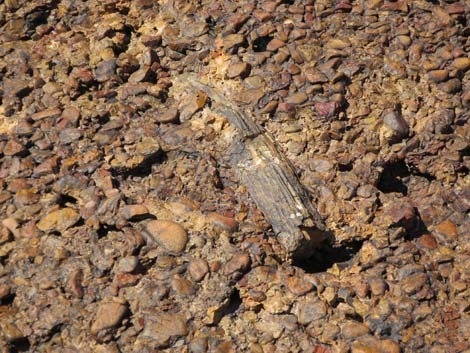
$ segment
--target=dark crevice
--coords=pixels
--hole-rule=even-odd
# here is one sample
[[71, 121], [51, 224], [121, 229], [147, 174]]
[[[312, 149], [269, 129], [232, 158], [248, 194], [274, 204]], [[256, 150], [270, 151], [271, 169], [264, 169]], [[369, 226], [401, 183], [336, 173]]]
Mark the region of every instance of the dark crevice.
[[241, 306], [242, 302], [239, 291], [236, 287], [231, 293], [229, 298], [226, 301], [222, 307], [214, 313], [214, 318], [213, 322], [214, 324], [218, 324], [223, 317], [230, 315], [235, 314], [239, 308]]
[[31, 13], [26, 16], [26, 22], [29, 30], [37, 27], [43, 24], [47, 24], [47, 21], [50, 14], [50, 9], [48, 9], [47, 6], [36, 9], [38, 10]]
[[132, 36], [135, 31], [133, 27], [128, 25], [126, 26], [124, 26], [123, 30], [120, 32], [123, 33], [127, 36], [124, 37], [126, 38], [122, 45], [116, 48], [117, 52], [116, 54], [119, 54], [127, 51], [129, 47], [130, 41]]
[[150, 214], [142, 214], [144, 215], [140, 215], [134, 216], [128, 219], [128, 221], [135, 222], [139, 222], [148, 219], [154, 220], [157, 219], [154, 215]]
[[[111, 121], [111, 115], [109, 112], [105, 112], [105, 113], [100, 114], [93, 117], [93, 122], [97, 122], [101, 125], [103, 125]], [[99, 83], [97, 83], [96, 87], [98, 90], [99, 86]], [[92, 98], [90, 95], [90, 100], [92, 100]]]
[[2, 299], [0, 300], [0, 304], [3, 305], [9, 305], [13, 304], [13, 302], [15, 298], [16, 294], [14, 293], [10, 293], [10, 294], [6, 296]]
[[466, 24], [466, 17], [464, 16], [458, 16], [456, 19], [456, 24], [459, 25], [465, 26]]
[[466, 157], [470, 156], [470, 147], [467, 147], [465, 148], [459, 152], [460, 156], [462, 157]]
[[98, 81], [94, 80], [91, 81], [86, 83], [80, 83], [80, 84], [76, 89], [77, 97], [87, 94], [91, 92], [96, 91], [100, 89], [100, 84]]
[[333, 308], [337, 308], [340, 303], [344, 303], [345, 301], [341, 298], [338, 298], [334, 299], [331, 303], [331, 307]]
[[20, 40], [29, 40], [35, 33], [35, 29], [40, 25], [48, 23], [51, 12], [53, 10], [57, 7], [60, 2], [61, 1], [55, 0], [44, 5], [35, 7], [31, 12], [24, 14], [24, 21], [25, 27], [24, 29], [25, 31], [23, 36], [21, 36]]
[[58, 200], [58, 204], [62, 207], [64, 207], [68, 204], [75, 204], [77, 203], [77, 199], [71, 196], [63, 194], [61, 194]]
[[352, 314], [353, 313], [348, 313], [346, 314], [345, 315], [346, 319], [348, 319], [362, 323], [364, 322], [364, 321], [363, 317], [356, 313]]
[[377, 334], [377, 335], [384, 336], [390, 336], [392, 333], [392, 328], [390, 323], [385, 320], [369, 319], [368, 321], [370, 325], [371, 330]]
[[356, 254], [361, 248], [364, 240], [354, 240], [337, 246], [326, 243], [315, 250], [309, 258], [301, 260], [294, 260], [293, 265], [301, 268], [308, 273], [317, 273], [324, 272], [336, 264], [340, 267], [347, 267]]
[[128, 7], [122, 7], [118, 9], [118, 11], [120, 14], [125, 16], [128, 15], [128, 14], [130, 10], [130, 8]]
[[224, 316], [234, 314], [239, 308], [242, 303], [241, 297], [238, 289], [234, 289], [230, 296], [228, 304], [224, 311]]
[[427, 228], [422, 219], [417, 209], [415, 209], [416, 216], [416, 220], [415, 227], [411, 230], [406, 233], [404, 237], [405, 240], [410, 241], [414, 239], [416, 239], [425, 234], [429, 234], [430, 232]]
[[21, 99], [27, 97], [33, 90], [32, 88], [28, 87], [22, 89], [18, 92], [17, 92], [16, 96]]
[[13, 353], [26, 352], [30, 350], [30, 345], [31, 347], [29, 340], [25, 337], [14, 340], [10, 344], [10, 352]]
[[424, 172], [420, 172], [416, 166], [412, 163], [408, 163], [409, 174], [413, 176], [420, 177], [425, 179], [430, 182], [431, 182], [437, 179], [435, 177], [431, 174]]
[[152, 172], [152, 166], [155, 164], [160, 164], [164, 162], [167, 158], [166, 154], [162, 151], [158, 151], [151, 154], [146, 157], [140, 164], [135, 167], [131, 168], [114, 168], [111, 172], [114, 177], [118, 176], [122, 176], [123, 178], [134, 177], [144, 177], [149, 176]]
[[137, 268], [134, 271], [134, 273], [138, 274], [147, 275], [148, 271], [152, 268], [155, 263], [157, 259], [156, 257], [154, 258], [146, 257], [142, 257], [139, 261]]
[[[209, 31], [213, 31], [217, 23], [217, 22], [212, 16], [208, 16], [205, 21], [209, 28]], [[240, 28], [236, 28], [237, 30]]]
[[55, 336], [61, 333], [62, 329], [63, 329], [64, 325], [63, 323], [59, 323], [52, 327], [52, 328], [49, 332], [47, 336], [48, 339], [50, 339]]
[[339, 163], [338, 166], [338, 170], [341, 172], [345, 172], [350, 171], [354, 168], [353, 167], [352, 161], [351, 163], [345, 164], [343, 164]]
[[432, 175], [428, 173], [421, 173], [417, 171], [415, 172], [413, 169], [412, 174], [412, 175], [424, 178], [428, 181], [430, 182], [436, 180], [436, 178]]
[[97, 230], [97, 234], [99, 238], [101, 238], [107, 236], [109, 232], [114, 231], [120, 231], [113, 225], [101, 224], [99, 229]]
[[274, 37], [268, 36], [263, 36], [265, 37], [260, 37], [254, 40], [252, 43], [253, 50], [256, 52], [262, 52], [266, 51], [267, 45], [273, 38]]
[[383, 170], [378, 181], [377, 188], [384, 193], [394, 193], [392, 192], [400, 193], [406, 196], [408, 192], [408, 188], [403, 181], [403, 178], [409, 177], [411, 173], [409, 169], [404, 160], [388, 163], [383, 166]]
[[81, 218], [74, 224], [74, 228], [75, 227], [77, 228], [85, 225], [85, 220], [82, 218]]

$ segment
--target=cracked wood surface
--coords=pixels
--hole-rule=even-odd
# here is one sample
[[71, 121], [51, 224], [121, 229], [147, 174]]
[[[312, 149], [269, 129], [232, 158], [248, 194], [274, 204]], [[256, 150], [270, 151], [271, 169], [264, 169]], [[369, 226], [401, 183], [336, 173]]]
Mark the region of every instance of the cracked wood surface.
[[315, 246], [325, 238], [325, 227], [307, 192], [298, 179], [290, 162], [280, 153], [272, 136], [260, 126], [246, 113], [231, 101], [218, 89], [202, 83], [196, 75], [186, 74], [176, 78], [177, 83], [183, 87], [205, 91], [212, 101], [212, 108], [215, 112], [228, 120], [236, 129], [239, 135], [233, 144], [233, 148], [229, 157], [230, 163], [240, 184], [244, 185], [255, 203], [272, 227], [281, 244], [285, 247], [289, 257], [298, 258], [308, 257]]

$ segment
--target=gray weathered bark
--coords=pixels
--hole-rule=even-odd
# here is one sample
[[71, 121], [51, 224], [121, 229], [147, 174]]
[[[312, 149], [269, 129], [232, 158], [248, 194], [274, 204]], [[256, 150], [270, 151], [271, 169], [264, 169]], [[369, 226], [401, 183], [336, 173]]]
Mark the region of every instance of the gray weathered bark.
[[306, 190], [301, 184], [288, 160], [280, 153], [271, 135], [260, 126], [246, 113], [230, 101], [218, 90], [202, 83], [193, 75], [187, 74], [178, 78], [178, 83], [191, 88], [204, 91], [211, 99], [214, 108], [216, 112], [227, 119], [237, 130], [240, 136], [236, 142], [229, 158], [232, 167], [239, 182], [246, 186], [257, 207], [262, 211], [266, 219], [271, 225], [278, 239], [291, 257], [296, 258], [308, 257], [312, 249], [325, 238], [325, 227], [316, 209], [313, 205]]

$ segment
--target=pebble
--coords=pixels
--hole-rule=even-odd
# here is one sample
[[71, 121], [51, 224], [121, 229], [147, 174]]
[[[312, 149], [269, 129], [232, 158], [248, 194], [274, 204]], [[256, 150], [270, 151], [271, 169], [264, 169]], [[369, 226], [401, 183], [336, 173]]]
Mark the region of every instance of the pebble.
[[452, 66], [456, 68], [457, 70], [462, 71], [468, 71], [466, 70], [470, 69], [470, 58], [466, 57], [460, 57], [462, 58], [457, 58], [452, 62]]
[[17, 220], [13, 218], [4, 218], [6, 219], [2, 220], [2, 225], [6, 228], [12, 233], [15, 238], [19, 238], [21, 236], [19, 224]]
[[207, 215], [210, 221], [210, 222], [224, 230], [230, 232], [235, 232], [238, 228], [239, 224], [238, 223], [235, 219], [221, 215], [217, 213], [213, 212], [212, 212]]
[[320, 116], [323, 117], [328, 118], [332, 117], [338, 112], [339, 108], [339, 104], [336, 102], [330, 102], [322, 103], [318, 102], [320, 103], [315, 103], [315, 109]]
[[161, 114], [157, 114], [155, 117], [156, 121], [160, 123], [174, 123], [178, 121], [179, 113], [177, 109], [171, 109]]
[[188, 334], [188, 329], [185, 321], [182, 315], [168, 312], [162, 312], [145, 316], [143, 331], [140, 333], [139, 338], [143, 338], [150, 339], [152, 343], [158, 348], [164, 348], [168, 346], [171, 341]]
[[249, 75], [251, 69], [251, 65], [249, 63], [243, 62], [241, 63], [236, 63], [232, 65], [230, 65], [227, 71], [227, 76], [230, 80], [234, 78], [239, 77], [243, 78]]
[[449, 220], [446, 220], [436, 226], [434, 234], [438, 237], [438, 239], [443, 241], [444, 242], [452, 241], [457, 239], [458, 237], [458, 233], [457, 228], [455, 224]]
[[13, 139], [9, 139], [5, 146], [3, 148], [3, 154], [6, 156], [10, 156], [21, 155], [25, 153], [27, 151], [25, 146], [19, 141]]
[[440, 70], [433, 70], [428, 72], [428, 75], [431, 80], [436, 83], [438, 83], [446, 81], [449, 77], [449, 72], [446, 70], [442, 69]]
[[135, 84], [141, 82], [151, 82], [153, 77], [153, 72], [149, 66], [143, 66], [136, 71], [131, 74], [128, 80], [128, 82]]
[[409, 128], [408, 124], [404, 119], [400, 113], [394, 110], [385, 113], [383, 117], [383, 121], [388, 127], [392, 129], [395, 135], [391, 138], [401, 139], [407, 136], [409, 132]]
[[179, 275], [175, 275], [171, 281], [171, 286], [174, 292], [178, 294], [178, 295], [187, 296], [194, 294], [194, 288], [192, 285], [191, 281], [188, 280], [184, 278]]
[[197, 282], [200, 282], [205, 276], [209, 271], [209, 267], [207, 262], [203, 259], [195, 259], [191, 261], [190, 262], [188, 266], [188, 271], [192, 279]]
[[391, 203], [385, 205], [384, 215], [390, 217], [392, 224], [398, 226], [402, 226], [408, 229], [412, 229], [415, 225], [416, 218], [416, 214], [415, 210], [411, 204], [405, 201], [401, 201], [397, 202]]
[[83, 278], [83, 271], [79, 269], [77, 269], [73, 271], [69, 277], [68, 281], [67, 286], [68, 291], [74, 296], [78, 298], [83, 298], [83, 297], [85, 293], [84, 288], [82, 284]]
[[293, 276], [295, 277], [289, 277], [286, 281], [287, 286], [290, 292], [295, 295], [301, 296], [309, 292], [314, 288], [314, 284], [302, 278], [297, 277]]
[[417, 293], [423, 286], [426, 282], [427, 281], [427, 277], [425, 274], [421, 273], [417, 273], [410, 276], [401, 281], [400, 284], [401, 289], [408, 295], [411, 295]]
[[372, 278], [369, 283], [370, 287], [371, 293], [376, 296], [380, 296], [384, 295], [384, 294], [387, 289], [387, 285], [385, 281], [383, 279], [379, 278]]
[[98, 64], [95, 70], [95, 76], [97, 81], [100, 82], [105, 82], [111, 79], [114, 74], [115, 74], [116, 66], [116, 61], [115, 59], [111, 59], [102, 62]]
[[101, 331], [114, 328], [118, 326], [127, 312], [127, 308], [124, 304], [112, 302], [107, 303], [101, 303], [98, 308], [96, 316], [91, 326], [90, 332], [95, 335], [101, 332]]
[[305, 77], [308, 81], [309, 82], [313, 84], [320, 83], [324, 83], [328, 82], [328, 77], [323, 73], [313, 68], [306, 68], [304, 72]]
[[284, 46], [285, 46], [285, 42], [282, 41], [282, 40], [275, 38], [274, 38], [267, 44], [266, 49], [269, 51], [276, 51]]
[[144, 205], [127, 205], [123, 207], [122, 211], [123, 217], [127, 220], [133, 220], [138, 219], [149, 214], [149, 212], [148, 208]]
[[124, 257], [118, 262], [117, 267], [117, 271], [120, 272], [132, 273], [138, 266], [139, 265], [139, 261], [138, 257], [134, 256], [126, 256], [128, 257]]
[[249, 268], [251, 264], [251, 260], [249, 255], [244, 253], [240, 253], [233, 256], [231, 260], [227, 262], [224, 266], [223, 271], [225, 275], [230, 275], [235, 273], [236, 272], [242, 272], [240, 273], [246, 272]]
[[287, 103], [296, 105], [297, 104], [301, 104], [307, 101], [308, 98], [306, 94], [302, 92], [297, 92], [287, 98], [286, 101]]
[[353, 342], [351, 349], [351, 353], [398, 353], [401, 351], [399, 345], [394, 341], [388, 339], [384, 340], [379, 340], [374, 337], [370, 336], [366, 336], [366, 337], [360, 340]]
[[161, 246], [166, 250], [171, 252], [178, 253], [182, 252], [185, 248], [188, 241], [188, 237], [186, 232], [183, 227], [179, 224], [171, 221], [161, 220], [153, 220], [148, 223], [145, 229], [150, 238], [160, 246]]
[[239, 34], [230, 34], [223, 38], [223, 48], [227, 51], [232, 54], [242, 45], [245, 43], [245, 39], [243, 35]]
[[44, 232], [50, 232], [55, 231], [62, 232], [73, 226], [80, 218], [80, 214], [71, 208], [64, 208], [51, 212], [43, 217], [41, 219], [36, 225], [38, 229]]
[[58, 108], [51, 108], [32, 114], [31, 117], [32, 120], [36, 121], [48, 118], [54, 117], [54, 118], [59, 116], [62, 112], [62, 110]]
[[318, 300], [314, 301], [309, 301], [301, 302], [298, 311], [298, 315], [297, 315], [299, 323], [303, 325], [307, 325], [313, 321], [320, 320], [327, 316], [328, 309], [327, 305], [323, 302]]
[[361, 323], [353, 321], [346, 321], [341, 327], [341, 332], [342, 336], [346, 339], [351, 339], [363, 336], [369, 333], [369, 328], [365, 325]]
[[4, 321], [6, 322], [1, 323], [0, 325], [1, 331], [4, 335], [5, 339], [8, 343], [12, 343], [25, 337], [25, 336], [17, 326], [12, 322]]
[[1, 245], [10, 241], [13, 239], [11, 232], [4, 226], [0, 226], [0, 245]]
[[461, 82], [459, 79], [455, 78], [444, 83], [440, 83], [438, 88], [447, 93], [452, 94], [456, 93], [460, 91], [462, 87]]
[[10, 296], [11, 292], [11, 287], [9, 285], [5, 284], [0, 284], [0, 300], [4, 300], [8, 297]]
[[208, 99], [208, 97], [206, 93], [202, 91], [198, 91], [183, 100], [179, 108], [179, 119], [184, 122], [190, 119], [197, 112], [204, 107]]
[[418, 238], [417, 241], [417, 246], [425, 249], [432, 250], [436, 249], [438, 245], [438, 244], [435, 238], [430, 234], [424, 234]]

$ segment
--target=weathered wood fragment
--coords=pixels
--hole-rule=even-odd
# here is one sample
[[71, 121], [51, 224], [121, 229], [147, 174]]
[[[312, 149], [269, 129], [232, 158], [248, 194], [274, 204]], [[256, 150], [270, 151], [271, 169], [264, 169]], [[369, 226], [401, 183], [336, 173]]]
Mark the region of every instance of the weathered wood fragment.
[[325, 238], [325, 227], [306, 190], [301, 184], [288, 160], [280, 153], [271, 135], [260, 126], [247, 114], [223, 95], [221, 91], [202, 83], [195, 75], [185, 75], [178, 78], [178, 83], [191, 88], [204, 91], [211, 99], [213, 109], [235, 127], [239, 133], [229, 157], [230, 162], [240, 183], [246, 186], [257, 207], [262, 211], [266, 219], [271, 225], [280, 242], [285, 248], [289, 256], [296, 258], [308, 257], [312, 249]]

